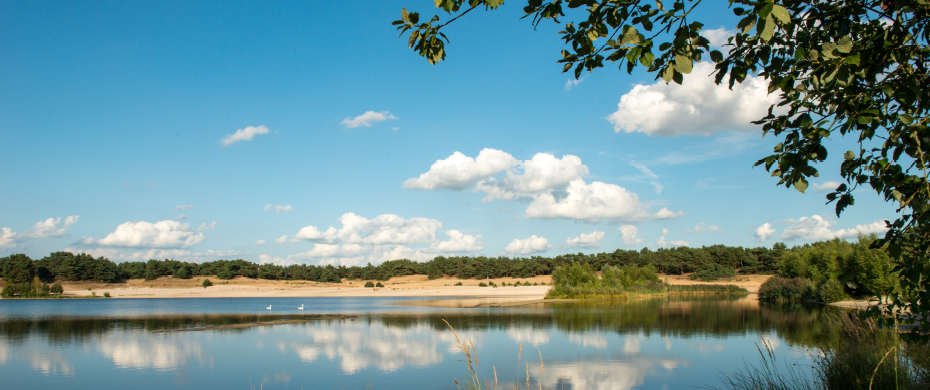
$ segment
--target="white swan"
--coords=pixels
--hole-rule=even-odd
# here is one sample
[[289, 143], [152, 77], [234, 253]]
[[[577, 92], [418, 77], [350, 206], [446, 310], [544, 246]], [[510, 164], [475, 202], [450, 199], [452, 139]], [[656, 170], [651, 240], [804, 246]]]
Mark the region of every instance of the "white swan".
[[265, 308], [268, 310], [271, 310], [272, 308], [272, 307], [270, 304], [269, 306]]
[[299, 310], [304, 310], [304, 304], [300, 304], [302, 305], [297, 308]]

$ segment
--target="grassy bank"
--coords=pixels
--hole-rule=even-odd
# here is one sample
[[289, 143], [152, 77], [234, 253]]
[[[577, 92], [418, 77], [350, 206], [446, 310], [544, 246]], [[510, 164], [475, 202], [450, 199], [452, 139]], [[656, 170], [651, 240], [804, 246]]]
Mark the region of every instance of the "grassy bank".
[[652, 267], [646, 266], [629, 266], [617, 267], [606, 265], [600, 270], [600, 276], [586, 264], [582, 265], [576, 263], [569, 266], [561, 266], [554, 269], [551, 283], [552, 287], [546, 295], [546, 299], [621, 299], [642, 296], [674, 294], [720, 294], [749, 293], [746, 289], [731, 285], [697, 285], [673, 286], [661, 281]]

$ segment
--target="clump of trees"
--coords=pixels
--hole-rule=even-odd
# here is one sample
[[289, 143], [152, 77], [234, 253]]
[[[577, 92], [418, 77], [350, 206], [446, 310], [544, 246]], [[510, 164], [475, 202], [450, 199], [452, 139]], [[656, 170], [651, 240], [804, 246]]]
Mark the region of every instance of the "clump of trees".
[[538, 275], [553, 275], [557, 267], [585, 266], [592, 270], [603, 270], [607, 266], [623, 269], [648, 267], [661, 274], [692, 274], [692, 278], [709, 281], [741, 274], [773, 274], [786, 278], [803, 278], [811, 280], [817, 291], [830, 280], [830, 291], [856, 296], [885, 295], [898, 289], [898, 281], [892, 273], [891, 256], [884, 250], [869, 247], [878, 238], [872, 234], [851, 242], [837, 239], [791, 247], [778, 243], [770, 247], [747, 248], [722, 245], [632, 250], [619, 249], [612, 252], [589, 254], [578, 253], [547, 257], [536, 256], [523, 258], [474, 256], [438, 256], [428, 261], [420, 262], [403, 259], [387, 261], [379, 265], [345, 266], [296, 264], [292, 265], [258, 264], [239, 259], [196, 263], [167, 259], [115, 264], [106, 258], [67, 252], [56, 252], [36, 261], [21, 253], [0, 258], [0, 277], [12, 284], [30, 283], [37, 276], [42, 280], [111, 282], [128, 279], [152, 280], [168, 276], [180, 279], [211, 275], [223, 280], [241, 277], [275, 280], [303, 280], [339, 284], [343, 279], [381, 281], [404, 275], [426, 275], [432, 279], [448, 276], [464, 279], [506, 278], [523, 279]]

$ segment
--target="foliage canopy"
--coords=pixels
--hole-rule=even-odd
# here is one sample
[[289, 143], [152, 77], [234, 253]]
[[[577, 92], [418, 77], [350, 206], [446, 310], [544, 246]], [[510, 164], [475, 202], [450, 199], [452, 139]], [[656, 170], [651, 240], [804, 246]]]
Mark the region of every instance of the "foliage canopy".
[[[836, 215], [854, 204], [854, 190], [865, 186], [899, 207], [897, 216], [888, 222], [889, 232], [875, 247], [887, 245], [903, 287], [899, 292], [887, 292], [893, 298], [893, 314], [903, 316], [905, 311], [930, 313], [930, 267], [927, 256], [930, 249], [930, 186], [926, 164], [930, 163], [930, 134], [928, 130], [930, 39], [928, 0], [729, 0], [731, 11], [740, 18], [733, 35], [719, 51], [702, 34], [703, 24], [691, 14], [703, 0], [527, 0], [523, 11], [534, 27], [545, 21], [562, 23], [567, 10], [580, 9], [578, 20], [568, 21], [559, 33], [566, 46], [558, 58], [564, 72], [572, 71], [575, 77], [613, 63], [629, 73], [640, 66], [666, 82], [683, 83], [683, 75], [691, 73], [694, 63], [709, 60], [715, 64], [714, 78], [718, 84], [726, 82], [731, 88], [753, 74], [768, 80], [768, 93], [778, 93], [779, 99], [758, 122], [764, 135], [772, 134], [781, 141], [771, 154], [756, 162], [778, 179], [778, 184], [805, 192], [809, 178], [820, 176], [815, 165], [828, 157], [824, 141], [834, 135], [853, 137], [859, 142], [857, 150], [844, 151], [839, 171], [846, 182], [827, 195], [827, 203], [835, 203]], [[402, 10], [401, 19], [393, 22], [403, 34], [409, 32], [408, 45], [434, 65], [446, 57], [443, 28], [463, 15], [481, 7], [492, 10], [503, 4], [502, 0], [435, 0], [435, 6], [454, 16], [443, 23], [437, 15], [422, 24], [418, 13]], [[930, 330], [930, 314], [921, 318], [922, 328]]]

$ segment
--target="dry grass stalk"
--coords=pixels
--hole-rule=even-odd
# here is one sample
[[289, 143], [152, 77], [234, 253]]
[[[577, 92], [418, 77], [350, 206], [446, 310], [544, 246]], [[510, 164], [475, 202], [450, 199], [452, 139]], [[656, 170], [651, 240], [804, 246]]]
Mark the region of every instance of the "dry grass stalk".
[[537, 349], [540, 357], [540, 363], [542, 375], [545, 376], [545, 373], [543, 359], [541, 353], [541, 351], [538, 347]]

